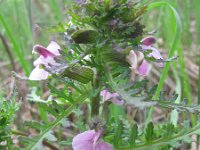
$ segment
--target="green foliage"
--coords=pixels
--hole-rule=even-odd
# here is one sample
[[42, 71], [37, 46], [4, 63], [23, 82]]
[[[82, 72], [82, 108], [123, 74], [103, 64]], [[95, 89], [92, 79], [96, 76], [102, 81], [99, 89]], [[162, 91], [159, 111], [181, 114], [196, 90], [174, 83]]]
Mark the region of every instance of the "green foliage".
[[0, 99], [0, 143], [2, 142], [6, 142], [6, 144], [5, 146], [10, 148], [11, 146], [11, 137], [12, 133], [11, 126], [10, 126], [14, 119], [16, 111], [19, 109], [19, 105], [17, 104], [15, 100], [16, 100], [16, 93], [12, 93], [14, 94], [8, 99], [6, 99], [2, 97]]
[[[161, 91], [170, 65], [169, 62], [175, 59], [173, 56], [180, 41], [181, 29], [181, 23], [180, 18], [174, 7], [167, 2], [159, 1], [146, 6], [139, 2], [131, 2], [127, 0], [107, 0], [101, 1], [97, 0], [93, 1], [88, 0], [86, 4], [71, 4], [72, 0], [65, 2], [69, 5], [67, 10], [69, 24], [65, 22], [59, 23], [51, 28], [46, 29], [47, 32], [54, 32], [63, 33], [63, 38], [65, 45], [60, 57], [54, 59], [59, 65], [48, 70], [52, 76], [47, 84], [51, 94], [46, 101], [36, 94], [36, 88], [32, 90], [28, 97], [31, 104], [35, 104], [40, 113], [38, 118], [36, 117], [30, 121], [26, 121], [25, 124], [29, 129], [34, 129], [34, 135], [22, 135], [20, 141], [23, 148], [27, 150], [39, 150], [44, 148], [44, 141], [51, 144], [58, 143], [59, 149], [62, 149], [62, 143], [68, 146], [72, 139], [63, 140], [62, 137], [63, 122], [68, 121], [69, 116], [73, 116], [69, 122], [72, 126], [72, 131], [84, 131], [88, 129], [87, 124], [90, 124], [95, 117], [97, 117], [104, 128], [104, 140], [114, 145], [115, 149], [121, 150], [158, 149], [166, 150], [179, 147], [180, 142], [191, 143], [191, 135], [200, 133], [200, 125], [198, 124], [191, 128], [189, 122], [179, 123], [176, 118], [176, 126], [169, 121], [162, 124], [157, 124], [150, 121], [153, 113], [153, 109], [150, 110], [144, 126], [131, 119], [127, 119], [125, 106], [132, 107], [142, 110], [151, 106], [158, 106], [164, 108], [176, 110], [177, 112], [186, 112], [199, 114], [199, 106], [189, 105], [189, 103], [177, 103], [177, 99], [179, 95], [175, 94], [171, 99], [167, 100]], [[141, 22], [141, 18], [144, 13], [158, 6], [168, 6], [171, 10], [176, 20], [176, 24], [172, 23], [175, 27], [175, 36], [169, 54], [169, 58], [165, 60], [166, 63], [158, 85], [150, 87], [147, 80], [141, 80], [137, 77], [134, 82], [130, 81], [130, 65], [126, 62], [126, 57], [130, 50], [141, 51], [139, 46], [142, 36], [146, 34], [144, 30], [145, 26]], [[6, 141], [9, 149], [11, 132], [10, 124], [17, 109], [16, 103], [5, 103], [0, 101], [0, 113], [0, 141]], [[126, 102], [123, 106], [113, 107], [112, 103], [102, 102], [100, 91], [106, 89], [113, 93], [118, 93], [120, 98]], [[61, 22], [60, 10], [55, 0], [50, 1], [51, 8], [55, 13], [56, 18]], [[9, 37], [13, 43], [14, 47], [19, 49], [4, 19], [0, 15], [0, 20], [3, 24]], [[181, 71], [184, 75], [184, 64], [182, 52], [179, 48]], [[160, 61], [153, 58], [145, 57], [148, 61], [158, 62]], [[20, 52], [19, 57], [24, 68], [26, 68]], [[152, 51], [147, 51], [143, 53], [147, 56]], [[90, 128], [98, 129], [98, 125]], [[187, 96], [190, 97], [189, 92], [186, 91]], [[188, 83], [186, 83], [186, 89], [188, 89]], [[183, 75], [185, 81], [187, 77]], [[83, 111], [81, 107], [86, 107]], [[82, 106], [83, 102], [86, 105]]]
[[63, 77], [67, 77], [71, 79], [76, 80], [80, 82], [85, 83], [85, 84], [93, 80], [93, 76], [94, 76], [93, 70], [87, 67], [75, 66], [71, 66], [73, 67], [68, 67], [62, 74]]
[[[53, 116], [54, 118], [55, 119], [47, 122], [44, 119], [44, 122], [31, 121], [27, 122], [26, 123], [27, 127], [35, 129], [39, 133], [37, 136], [33, 137], [24, 137], [20, 139], [22, 140], [26, 150], [30, 150], [41, 149], [43, 146], [42, 141], [46, 140], [50, 142], [54, 142], [58, 139], [52, 134], [52, 130], [62, 122], [67, 116], [71, 114], [74, 109], [79, 105], [84, 102], [85, 99], [89, 98], [94, 95], [93, 89], [89, 88], [90, 86], [87, 88], [85, 85], [85, 90], [82, 89], [80, 94], [77, 90], [76, 96], [75, 97], [72, 93], [71, 100], [67, 99], [64, 100], [66, 101], [61, 100], [61, 102], [58, 98], [57, 103], [55, 100], [52, 100], [50, 104], [44, 103], [39, 101], [35, 101], [39, 106], [42, 109], [46, 112], [47, 112], [49, 116]], [[49, 86], [51, 90], [51, 92], [59, 97], [60, 97], [64, 98], [63, 93], [52, 86]], [[72, 89], [70, 90], [74, 90], [80, 88], [77, 86], [73, 85]], [[71, 104], [66, 104], [67, 101], [71, 102]], [[68, 86], [72, 85], [69, 81]], [[67, 85], [67, 81], [62, 81], [66, 83]]]
[[153, 133], [154, 127], [152, 122], [150, 122], [147, 126], [146, 130], [145, 137], [147, 143], [151, 142], [154, 138], [153, 135], [155, 134]]
[[96, 42], [96, 38], [98, 33], [96, 31], [92, 30], [79, 30], [77, 31], [72, 34], [72, 39], [76, 42], [74, 43], [83, 44], [92, 43]]
[[[142, 129], [141, 128], [141, 127], [138, 129], [136, 124], [133, 125], [131, 130], [129, 125], [125, 123], [122, 123], [122, 121], [119, 121], [118, 124], [116, 122], [115, 127], [116, 125], [115, 133], [113, 137], [115, 145], [115, 149], [120, 150], [134, 150], [155, 149], [162, 149], [167, 150], [171, 148], [176, 148], [180, 146], [181, 141], [183, 141], [187, 143], [191, 143], [192, 142], [190, 136], [194, 134], [199, 134], [200, 132], [200, 126], [199, 124], [194, 127], [195, 128], [190, 128], [190, 126], [188, 122], [181, 123], [178, 127], [174, 127], [173, 124], [169, 123], [156, 125], [151, 122], [150, 122], [146, 128]], [[128, 138], [127, 137], [127, 133], [129, 133], [130, 131], [132, 135]]]

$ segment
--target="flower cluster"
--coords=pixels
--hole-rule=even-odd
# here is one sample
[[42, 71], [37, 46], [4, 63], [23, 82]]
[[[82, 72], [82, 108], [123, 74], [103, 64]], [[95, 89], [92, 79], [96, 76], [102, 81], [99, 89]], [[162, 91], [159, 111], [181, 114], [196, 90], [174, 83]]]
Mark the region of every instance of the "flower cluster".
[[[131, 65], [130, 70], [131, 68], [131, 80], [134, 81], [137, 74], [142, 76], [146, 76], [148, 74], [149, 70], [149, 66], [148, 62], [144, 59], [144, 55], [141, 51], [137, 51], [131, 50], [127, 56], [126, 57], [127, 62]], [[154, 37], [150, 36], [150, 37], [145, 38], [140, 42], [143, 43], [139, 46], [143, 49], [141, 50], [144, 51], [150, 50], [151, 52], [146, 56], [151, 57], [152, 57], [157, 60], [161, 60], [163, 59], [160, 53], [156, 48], [152, 47], [152, 46], [155, 42], [156, 41]], [[163, 62], [156, 62], [155, 64], [160, 67], [163, 67]]]
[[49, 74], [49, 72], [45, 70], [51, 68], [53, 66], [58, 66], [58, 62], [57, 64], [54, 58], [60, 55], [59, 50], [61, 49], [59, 45], [56, 42], [52, 41], [48, 46], [47, 48], [44, 47], [40, 45], [35, 45], [32, 52], [34, 53], [38, 53], [40, 55], [39, 58], [36, 59], [33, 64], [34, 64], [35, 68], [32, 71], [29, 77], [29, 80], [46, 80], [48, 78]]

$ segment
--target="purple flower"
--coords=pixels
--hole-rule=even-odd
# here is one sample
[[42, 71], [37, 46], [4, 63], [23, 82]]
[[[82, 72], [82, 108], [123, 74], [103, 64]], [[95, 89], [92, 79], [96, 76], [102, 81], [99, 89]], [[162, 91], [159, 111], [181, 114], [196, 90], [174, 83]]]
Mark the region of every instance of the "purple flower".
[[[147, 37], [141, 40], [141, 43], [143, 44], [140, 45], [142, 49], [146, 51], [147, 50], [152, 50], [152, 52], [148, 54], [148, 57], [152, 57], [158, 60], [163, 60], [163, 58], [160, 53], [156, 48], [152, 47], [152, 46], [156, 41], [156, 39], [152, 36], [148, 36], [150, 37]], [[155, 64], [160, 67], [163, 67], [164, 65], [164, 63], [162, 62], [156, 62]]]
[[120, 99], [120, 96], [116, 93], [111, 93], [107, 90], [102, 90], [100, 94], [102, 97], [103, 95], [103, 100], [104, 102], [109, 101], [110, 101], [115, 104], [118, 105], [123, 105], [124, 103], [124, 101]]
[[156, 40], [155, 37], [151, 36], [150, 36], [148, 37], [147, 37], [141, 40], [142, 44], [147, 46], [151, 46], [151, 45], [155, 44]]
[[126, 56], [126, 58], [127, 62], [131, 65], [130, 70], [131, 68], [131, 80], [134, 81], [135, 79], [135, 75], [137, 74], [142, 76], [146, 76], [148, 74], [149, 70], [149, 66], [146, 60], [144, 60], [144, 54], [142, 52], [136, 51], [131, 50], [129, 53], [130, 54]]
[[73, 138], [72, 144], [73, 150], [114, 150], [113, 146], [110, 144], [105, 142], [101, 139], [102, 131], [102, 130], [97, 131], [93, 130], [89, 130], [87, 131], [86, 131], [77, 135]]
[[44, 67], [47, 68], [47, 69], [52, 67], [53, 66], [57, 66], [58, 64], [54, 59], [55, 57], [60, 55], [59, 51], [60, 49], [60, 47], [56, 42], [52, 41], [48, 46], [47, 48], [44, 47], [40, 45], [35, 45], [33, 48], [33, 53], [38, 53], [40, 55], [38, 59], [35, 60], [33, 64], [34, 64], [35, 68], [32, 71], [29, 77], [29, 80], [44, 80], [48, 78], [49, 72], [47, 72], [44, 68]]

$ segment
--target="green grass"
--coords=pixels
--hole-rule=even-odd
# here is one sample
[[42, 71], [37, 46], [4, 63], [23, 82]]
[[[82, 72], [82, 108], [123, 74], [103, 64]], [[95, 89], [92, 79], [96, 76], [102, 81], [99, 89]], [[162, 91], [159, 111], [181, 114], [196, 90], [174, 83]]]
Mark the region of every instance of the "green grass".
[[[161, 2], [156, 2], [149, 5], [148, 10], [151, 10], [157, 7], [166, 6], [172, 11], [175, 18], [176, 18], [176, 22], [171, 22], [173, 25], [173, 27], [176, 26], [175, 34], [174, 39], [173, 39], [171, 48], [170, 48], [168, 56], [169, 58], [173, 56], [180, 40], [182, 29], [181, 21], [179, 16], [175, 9], [168, 3], [167, 2], [159, 1]], [[170, 66], [170, 62], [166, 62], [166, 63], [162, 72], [158, 85], [154, 98], [156, 101], [159, 97], [159, 95], [164, 85], [165, 80], [167, 76], [168, 71]], [[152, 107], [149, 112], [148, 115], [146, 122], [146, 126], [150, 121], [154, 110], [154, 107]]]
[[0, 21], [5, 30], [7, 35], [12, 43], [13, 47], [12, 51], [15, 52], [17, 57], [19, 58], [20, 62], [21, 65], [26, 75], [28, 75], [29, 71], [26, 60], [25, 60], [23, 55], [21, 51], [21, 49], [18, 43], [18, 42], [12, 33], [13, 33], [11, 28], [4, 19], [4, 18], [0, 13]]
[[[194, 104], [195, 98], [194, 100], [192, 94], [191, 87], [188, 75], [186, 72], [186, 64], [185, 59], [187, 56], [187, 54], [193, 53], [197, 53], [198, 48], [196, 51], [191, 51], [191, 46], [195, 44], [200, 43], [200, 9], [199, 0], [186, 0], [184, 3], [180, 0], [165, 0], [163, 1], [156, 1], [149, 6], [149, 10], [153, 9], [152, 13], [155, 13], [155, 17], [150, 21], [154, 22], [147, 27], [149, 31], [154, 29], [158, 30], [157, 38], [161, 37], [164, 41], [163, 40], [164, 49], [168, 50], [169, 49], [168, 53], [168, 57], [171, 57], [175, 55], [179, 56], [176, 62], [178, 65], [170, 65], [173, 63], [166, 63], [163, 69], [158, 83], [158, 87], [155, 94], [154, 99], [158, 99], [160, 92], [164, 90], [164, 83], [168, 76], [174, 78], [171, 74], [168, 74], [169, 69], [175, 70], [179, 70], [178, 73], [179, 78], [175, 77], [175, 82], [178, 83], [177, 79], [181, 78], [181, 83], [177, 84], [179, 91], [178, 93], [182, 93], [179, 98], [184, 99], [182, 98], [187, 98], [187, 102], [189, 105]], [[191, 22], [195, 21], [196, 27], [195, 31], [193, 35], [190, 34]], [[151, 119], [154, 110], [152, 107], [149, 111], [146, 123], [148, 123]], [[194, 125], [197, 119], [192, 115], [192, 124]], [[160, 11], [153, 8], [160, 7]], [[145, 22], [148, 24], [149, 19]], [[148, 14], [152, 14], [149, 11]], [[152, 28], [152, 24], [154, 25]]]
[[[49, 35], [42, 30], [36, 38], [33, 36], [37, 33], [33, 27], [36, 22], [41, 28], [50, 27], [55, 24], [62, 20], [61, 10], [59, 2], [54, 0], [35, 1], [27, 0], [26, 1], [22, 0], [13, 0], [11, 1], [1, 1], [0, 6], [0, 31], [3, 35], [8, 41], [9, 47], [12, 54], [15, 59], [15, 62], [19, 62], [25, 75], [28, 76], [33, 66], [32, 64], [33, 60], [30, 61], [29, 59], [32, 54], [32, 48], [35, 43], [38, 43], [47, 46], [50, 40]], [[1, 57], [6, 53], [5, 50], [1, 56], [0, 54], [0, 59], [5, 61], [9, 59], [6, 57]], [[0, 47], [4, 48], [0, 41]]]
[[[28, 15], [26, 6], [24, 5], [24, 1], [18, 1], [16, 0], [11, 2], [7, 1], [2, 2], [0, 6], [1, 11], [0, 16], [0, 25], [1, 27], [0, 32], [5, 34], [3, 34], [3, 36], [8, 39], [10, 44], [11, 44], [10, 49], [14, 58], [19, 61], [24, 72], [27, 76], [30, 72], [31, 68], [31, 63], [27, 60], [27, 56], [32, 52], [27, 50], [28, 49], [28, 45], [32, 44], [32, 36], [31, 27], [28, 19]], [[6, 10], [5, 8], [6, 5]]]
[[196, 44], [200, 44], [200, 9], [199, 0], [193, 0], [192, 9], [193, 7], [194, 18], [196, 22], [196, 31], [195, 29], [196, 33], [195, 31], [196, 35], [196, 40], [195, 38]]
[[[179, 56], [177, 62], [176, 60], [177, 65], [172, 65], [172, 63], [166, 63], [158, 83], [158, 87], [154, 98], [158, 99], [160, 93], [163, 89], [166, 78], [169, 76], [168, 72], [171, 66], [172, 70], [180, 69], [181, 70], [174, 73], [179, 76], [175, 78], [176, 83], [180, 83], [178, 82], [181, 81], [181, 83], [176, 85], [178, 89], [179, 93], [181, 93], [180, 99], [186, 97], [188, 104], [192, 104], [194, 101], [192, 98], [192, 93], [188, 76], [186, 72], [184, 57], [188, 57], [182, 52], [190, 53], [191, 45], [200, 43], [200, 9], [199, 0], [184, 0], [184, 4], [182, 0], [164, 0], [162, 1], [152, 0], [149, 2], [154, 2], [148, 7], [148, 11], [153, 9], [154, 11], [149, 11], [148, 14], [155, 13], [154, 22], [149, 23], [148, 17], [146, 17], [147, 30], [148, 29], [152, 30], [155, 29], [159, 30], [157, 36], [164, 38], [164, 48], [168, 53], [168, 57], [171, 57], [175, 55]], [[44, 32], [36, 39], [33, 38], [32, 26], [36, 23], [42, 28], [49, 27], [62, 21], [62, 1], [51, 0], [37, 1], [34, 2], [30, 0], [25, 1], [21, 0], [14, 0], [10, 1], [5, 1], [1, 2], [0, 9], [0, 27], [1, 27], [0, 31], [8, 39], [10, 44], [10, 48], [15, 59], [18, 60], [22, 68], [26, 75], [30, 73], [32, 66], [32, 60], [28, 62], [27, 57], [31, 55], [31, 51], [32, 47], [35, 43], [46, 44], [48, 43], [50, 39], [48, 34]], [[190, 25], [192, 21], [195, 21], [195, 35], [191, 35], [190, 30]], [[147, 121], [148, 123], [150, 121], [153, 111], [153, 107], [150, 111]], [[155, 7], [160, 7], [160, 10], [154, 10]], [[1, 55], [0, 59], [5, 59]], [[159, 17], [156, 16], [159, 12]], [[198, 98], [200, 104], [200, 98]], [[196, 121], [193, 119], [193, 123]], [[144, 0], [145, 2], [149, 0]]]

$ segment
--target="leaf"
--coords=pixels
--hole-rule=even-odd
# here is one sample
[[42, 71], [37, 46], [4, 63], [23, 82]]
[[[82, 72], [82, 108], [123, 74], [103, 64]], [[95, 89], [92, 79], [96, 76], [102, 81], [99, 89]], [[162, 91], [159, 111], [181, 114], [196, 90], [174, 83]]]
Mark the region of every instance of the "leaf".
[[147, 142], [148, 143], [152, 141], [153, 141], [153, 136], [154, 130], [153, 132], [154, 128], [153, 124], [151, 121], [147, 126], [145, 136], [145, 138]]
[[64, 112], [63, 106], [62, 108], [59, 104], [58, 106], [58, 103], [56, 101], [52, 101], [52, 104], [53, 106], [56, 110], [57, 111], [60, 113]]
[[42, 103], [38, 104], [41, 108], [51, 114], [55, 117], [57, 117], [59, 114], [51, 107], [46, 104]]
[[119, 119], [118, 125], [115, 131], [114, 136], [114, 143], [113, 143], [115, 147], [118, 147], [119, 145], [119, 141], [121, 141], [121, 137], [123, 130], [123, 122], [120, 120]]
[[[49, 112], [57, 116], [56, 117], [53, 121], [52, 121], [47, 124], [43, 124], [42, 128], [37, 136], [29, 138], [26, 138], [26, 141], [29, 143], [28, 146], [25, 147], [26, 150], [34, 150], [39, 148], [39, 150], [42, 148], [42, 142], [44, 138], [48, 139], [48, 136], [50, 139], [48, 140], [53, 141], [56, 139], [52, 136], [49, 136], [49, 135], [53, 129], [55, 127], [62, 122], [62, 120], [68, 116], [74, 109], [77, 106], [75, 105], [70, 105], [66, 108], [68, 109], [64, 109], [64, 106], [63, 109], [65, 110], [58, 114], [56, 113], [54, 109], [47, 105], [42, 103], [41, 106], [45, 106], [41, 108], [43, 108]], [[80, 104], [87, 98], [89, 97], [89, 92], [93, 90], [91, 89], [87, 89], [74, 101], [77, 102]], [[55, 112], [56, 114], [54, 114]], [[57, 109], [57, 106], [56, 107]]]
[[71, 100], [69, 96], [68, 97], [64, 90], [57, 89], [56, 87], [50, 84], [48, 84], [48, 86], [52, 94], [57, 96], [57, 97], [65, 100], [66, 101], [70, 101], [71, 103]]
[[69, 67], [60, 75], [63, 77], [67, 77], [71, 79], [76, 80], [80, 82], [85, 84], [93, 80], [94, 73], [93, 70], [88, 67], [80, 66], [76, 65], [76, 66]]
[[39, 123], [35, 121], [27, 121], [26, 120], [25, 125], [35, 129], [39, 131], [42, 129], [42, 125]]
[[80, 44], [84, 44], [95, 43], [96, 41], [96, 37], [97, 39], [98, 33], [96, 31], [92, 30], [79, 30], [75, 32], [74, 32], [71, 37], [72, 37], [72, 38], [75, 42], [76, 43]]
[[133, 124], [130, 132], [129, 143], [130, 143], [130, 147], [134, 147], [135, 145], [136, 140], [138, 133], [138, 128], [137, 124]]
[[28, 96], [28, 100], [32, 102], [41, 103], [47, 103], [47, 101], [46, 101], [40, 98], [42, 97], [38, 96], [36, 92], [37, 88], [35, 87], [33, 87], [30, 94]]

